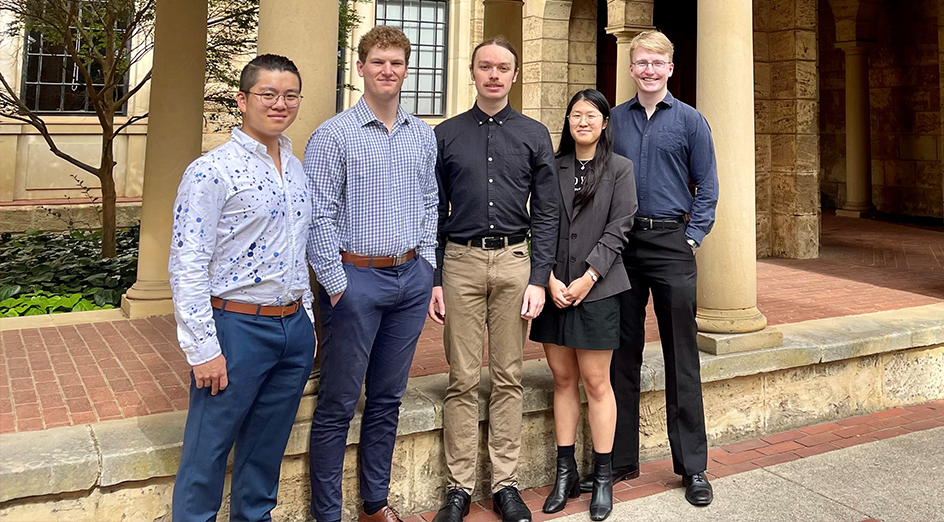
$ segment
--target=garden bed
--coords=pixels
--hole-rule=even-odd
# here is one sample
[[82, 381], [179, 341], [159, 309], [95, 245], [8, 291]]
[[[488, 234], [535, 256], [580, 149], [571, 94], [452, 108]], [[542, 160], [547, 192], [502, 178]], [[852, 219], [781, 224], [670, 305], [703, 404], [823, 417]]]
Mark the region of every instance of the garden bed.
[[20, 234], [0, 234], [0, 317], [30, 316], [70, 312], [109, 309], [119, 306], [122, 294], [136, 281], [139, 227], [135, 226], [117, 232], [117, 257], [106, 259], [100, 258], [101, 246], [100, 232], [75, 231], [63, 233], [52, 233], [35, 230]]

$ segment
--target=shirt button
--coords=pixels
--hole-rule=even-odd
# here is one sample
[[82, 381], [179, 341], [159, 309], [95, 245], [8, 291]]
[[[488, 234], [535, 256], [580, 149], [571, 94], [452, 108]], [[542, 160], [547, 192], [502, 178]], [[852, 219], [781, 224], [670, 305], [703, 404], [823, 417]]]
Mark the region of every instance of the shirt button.
[[494, 121], [493, 118], [488, 118], [490, 119], [487, 121], [492, 122]]
[[577, 234], [572, 234], [571, 239], [577, 239]]
[[576, 262], [576, 258], [575, 257], [571, 257], [570, 260], [572, 262]]
[[493, 161], [493, 158], [492, 157], [488, 157], [488, 161], [491, 162]]
[[489, 202], [489, 206], [493, 206], [494, 204], [493, 202]]
[[491, 229], [494, 229], [494, 225], [489, 225], [490, 230]]
[[488, 182], [491, 183], [493, 183], [493, 179], [491, 178], [489, 178]]

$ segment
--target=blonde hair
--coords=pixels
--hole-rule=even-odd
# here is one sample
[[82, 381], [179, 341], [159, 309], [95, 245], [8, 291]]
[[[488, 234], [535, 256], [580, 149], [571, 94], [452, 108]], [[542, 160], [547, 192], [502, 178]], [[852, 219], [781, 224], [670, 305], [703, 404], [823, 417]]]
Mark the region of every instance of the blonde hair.
[[640, 32], [631, 42], [629, 47], [630, 59], [634, 60], [634, 54], [636, 49], [641, 47], [649, 52], [668, 55], [669, 62], [672, 62], [674, 53], [674, 46], [670, 40], [660, 31], [656, 30]]

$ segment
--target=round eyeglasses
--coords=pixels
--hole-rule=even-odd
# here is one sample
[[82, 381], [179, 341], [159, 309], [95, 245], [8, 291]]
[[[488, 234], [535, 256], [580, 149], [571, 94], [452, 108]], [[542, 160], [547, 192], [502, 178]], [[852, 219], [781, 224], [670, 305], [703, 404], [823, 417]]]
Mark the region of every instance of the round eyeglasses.
[[659, 71], [663, 70], [668, 64], [668, 62], [658, 60], [654, 61], [635, 61], [632, 65], [636, 70], [640, 71], [644, 71], [651, 65], [654, 70]]
[[290, 108], [294, 108], [298, 107], [303, 97], [299, 94], [293, 93], [281, 94], [277, 94], [273, 92], [264, 92], [260, 93], [248, 91], [243, 91], [248, 94], [252, 94], [258, 96], [262, 105], [267, 108], [271, 108], [277, 103], [279, 98], [282, 98], [286, 107]]
[[572, 113], [568, 115], [568, 120], [572, 123], [577, 124], [584, 120], [590, 125], [592, 125], [603, 118], [602, 114], [596, 113], [581, 114], [579, 113]]

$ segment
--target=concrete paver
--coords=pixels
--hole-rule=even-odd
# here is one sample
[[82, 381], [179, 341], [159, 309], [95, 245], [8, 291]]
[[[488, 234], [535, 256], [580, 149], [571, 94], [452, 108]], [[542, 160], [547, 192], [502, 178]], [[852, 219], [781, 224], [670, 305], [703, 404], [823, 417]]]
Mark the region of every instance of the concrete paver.
[[[888, 522], [944, 522], [944, 494], [940, 487], [944, 477], [944, 428], [935, 428], [848, 448], [712, 480], [716, 500], [708, 507], [693, 507], [684, 500], [684, 490], [680, 488], [616, 504], [609, 521], [673, 522], [688, 520], [703, 522], [804, 522], [859, 522], [870, 519]], [[558, 518], [562, 522], [584, 522], [589, 519], [586, 512]]]

